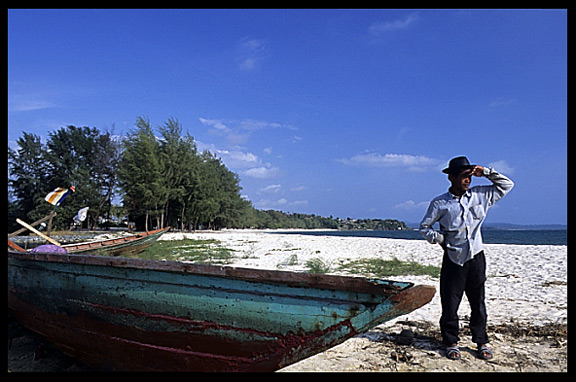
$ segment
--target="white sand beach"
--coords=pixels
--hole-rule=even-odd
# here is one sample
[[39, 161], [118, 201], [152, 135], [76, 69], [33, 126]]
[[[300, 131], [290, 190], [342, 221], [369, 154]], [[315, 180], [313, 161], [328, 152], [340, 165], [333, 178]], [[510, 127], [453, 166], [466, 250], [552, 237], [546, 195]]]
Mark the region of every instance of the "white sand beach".
[[[405, 328], [419, 334], [418, 327], [437, 328], [441, 312], [440, 297], [437, 292], [434, 299], [427, 305], [409, 314], [383, 324], [366, 334], [355, 337], [332, 349], [288, 367], [282, 371], [416, 370], [455, 370], [466, 371], [497, 370], [563, 371], [568, 366], [561, 360], [567, 357], [565, 342], [555, 347], [543, 337], [521, 339], [514, 335], [496, 333], [492, 335], [492, 345], [495, 349], [495, 360], [488, 362], [476, 359], [473, 351], [463, 353], [463, 360], [459, 363], [445, 359], [437, 343], [399, 350], [392, 340]], [[485, 244], [487, 263], [486, 299], [489, 327], [512, 325], [526, 328], [541, 327], [552, 324], [567, 325], [567, 246]], [[329, 273], [335, 273], [340, 261], [367, 258], [396, 259], [441, 267], [442, 251], [439, 246], [430, 244], [423, 240], [410, 240], [379, 238], [323, 236], [278, 233], [274, 231], [244, 230], [226, 230], [219, 232], [202, 232], [186, 234], [167, 233], [159, 240], [176, 240], [184, 238], [220, 240], [220, 246], [234, 250], [234, 260], [230, 266], [297, 271], [306, 271], [306, 261], [317, 257], [332, 269]], [[439, 287], [439, 279], [428, 276], [396, 276], [391, 279]], [[465, 296], [459, 310], [463, 327], [470, 312]], [[413, 359], [402, 362], [397, 351], [411, 351]], [[471, 344], [469, 335], [461, 334], [463, 345], [475, 350], [475, 344]], [[413, 361], [418, 351], [422, 353], [419, 361]], [[394, 362], [388, 351], [400, 359]], [[417, 322], [417, 328], [404, 324]], [[543, 361], [547, 356], [551, 362]], [[427, 367], [425, 359], [431, 362]]]

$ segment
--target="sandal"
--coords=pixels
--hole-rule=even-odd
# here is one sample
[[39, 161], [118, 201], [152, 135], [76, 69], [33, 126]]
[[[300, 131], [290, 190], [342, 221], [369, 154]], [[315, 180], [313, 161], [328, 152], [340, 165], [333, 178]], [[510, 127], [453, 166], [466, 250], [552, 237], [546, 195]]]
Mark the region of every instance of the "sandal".
[[448, 359], [455, 360], [459, 360], [461, 359], [461, 355], [458, 346], [448, 346], [450, 347], [446, 347], [446, 356]]
[[478, 357], [481, 359], [485, 360], [489, 360], [493, 359], [493, 353], [492, 349], [485, 344], [486, 345], [479, 345], [478, 348]]

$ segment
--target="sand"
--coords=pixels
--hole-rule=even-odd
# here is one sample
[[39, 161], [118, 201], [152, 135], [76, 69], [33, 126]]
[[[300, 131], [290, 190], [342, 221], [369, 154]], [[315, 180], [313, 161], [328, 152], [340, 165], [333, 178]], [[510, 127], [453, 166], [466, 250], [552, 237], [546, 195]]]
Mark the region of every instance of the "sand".
[[[333, 348], [280, 370], [283, 371], [567, 371], [567, 246], [485, 244], [487, 263], [486, 301], [489, 325], [488, 331], [495, 354], [494, 361], [484, 361], [477, 358], [475, 352], [476, 345], [470, 342], [470, 334], [466, 333], [469, 307], [465, 296], [459, 310], [462, 330], [461, 343], [462, 361], [452, 361], [445, 358], [440, 339], [438, 324], [441, 311], [438, 292], [429, 304], [409, 314], [380, 325]], [[341, 261], [365, 258], [396, 259], [441, 267], [442, 249], [421, 240], [303, 235], [295, 233], [287, 234], [264, 230], [225, 230], [219, 232], [169, 233], [162, 236], [159, 240], [202, 239], [214, 239], [221, 241], [219, 245], [233, 250], [234, 258], [229, 266], [296, 271], [307, 271], [306, 262], [314, 258], [321, 259], [324, 264], [330, 267], [330, 273], [345, 274], [336, 270]], [[38, 361], [16, 362], [25, 357], [26, 346], [18, 344], [27, 341], [26, 336], [15, 339], [9, 352], [9, 371], [37, 371]], [[439, 286], [439, 279], [429, 276], [395, 276], [394, 280]], [[72, 370], [90, 370], [80, 366], [72, 366]]]

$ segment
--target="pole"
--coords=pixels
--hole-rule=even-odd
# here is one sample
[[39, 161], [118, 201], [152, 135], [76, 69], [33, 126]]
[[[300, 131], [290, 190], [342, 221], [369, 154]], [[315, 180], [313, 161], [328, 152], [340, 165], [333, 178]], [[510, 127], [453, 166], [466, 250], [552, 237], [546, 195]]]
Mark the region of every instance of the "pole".
[[61, 244], [55, 240], [45, 235], [27, 223], [18, 218], [15, 221], [24, 227], [35, 233], [53, 244], [58, 245], [56, 246], [61, 246]]
[[[30, 226], [34, 227], [43, 222], [57, 215], [56, 212], [52, 211], [49, 215], [30, 224]], [[13, 232], [13, 233], [8, 234], [8, 238], [10, 238], [19, 234], [27, 230], [27, 228], [22, 228], [18, 230]]]

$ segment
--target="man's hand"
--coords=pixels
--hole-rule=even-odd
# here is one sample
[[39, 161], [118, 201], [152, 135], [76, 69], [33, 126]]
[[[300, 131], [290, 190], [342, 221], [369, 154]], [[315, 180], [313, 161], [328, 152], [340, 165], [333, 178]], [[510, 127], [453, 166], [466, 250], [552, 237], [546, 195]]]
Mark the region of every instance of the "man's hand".
[[474, 166], [471, 170], [471, 175], [478, 177], [484, 176], [483, 175], [483, 173], [484, 167], [480, 166], [476, 165], [478, 166]]
[[445, 241], [441, 243], [437, 243], [440, 245], [444, 252], [448, 251], [447, 250], [447, 247]]

